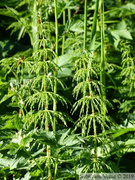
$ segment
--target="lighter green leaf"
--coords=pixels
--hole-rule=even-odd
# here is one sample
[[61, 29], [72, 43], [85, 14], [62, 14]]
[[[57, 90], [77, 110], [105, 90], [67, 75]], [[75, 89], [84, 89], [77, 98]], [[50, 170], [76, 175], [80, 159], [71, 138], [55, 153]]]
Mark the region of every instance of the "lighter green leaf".
[[21, 178], [21, 180], [28, 180], [32, 177], [31, 176], [29, 172], [27, 172], [24, 177], [25, 178]]
[[126, 141], [125, 144], [126, 145], [131, 145], [135, 146], [135, 139], [130, 139]]
[[120, 136], [129, 132], [135, 131], [135, 128], [122, 128], [118, 130], [117, 130], [115, 134], [114, 132], [113, 136], [112, 134], [113, 138], [116, 138]]
[[70, 60], [72, 56], [71, 54], [64, 54], [66, 55], [59, 56], [58, 61], [58, 66], [61, 67], [65, 65], [70, 64]]
[[72, 74], [72, 73], [71, 69], [67, 68], [60, 68], [62, 69], [58, 71], [58, 76], [63, 77], [67, 76], [71, 76]]
[[76, 22], [74, 23], [73, 24], [70, 28], [70, 30], [76, 32], [80, 33], [84, 31], [84, 22], [80, 20], [76, 20], [78, 21], [74, 21]]
[[14, 94], [15, 96], [15, 92], [11, 91], [9, 91], [8, 94], [7, 94], [1, 99], [0, 104], [2, 103], [13, 96]]
[[12, 165], [13, 160], [12, 159], [0, 158], [0, 167], [4, 168], [5, 167], [9, 167], [10, 165], [11, 163]]
[[25, 158], [23, 157], [19, 157], [21, 158], [16, 159], [15, 158], [10, 166], [10, 170], [11, 170], [22, 167], [26, 162]]
[[127, 10], [131, 12], [135, 12], [135, 4], [131, 3], [128, 3], [122, 7], [123, 10]]

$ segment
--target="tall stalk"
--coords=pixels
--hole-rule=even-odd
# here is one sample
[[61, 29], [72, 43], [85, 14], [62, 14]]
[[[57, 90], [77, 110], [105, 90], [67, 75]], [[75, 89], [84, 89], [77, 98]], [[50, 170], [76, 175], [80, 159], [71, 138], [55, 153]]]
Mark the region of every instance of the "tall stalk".
[[[104, 32], [104, 0], [101, 0], [101, 56], [100, 71], [100, 81], [102, 85], [101, 87], [101, 91], [102, 99], [105, 100], [106, 98], [106, 93], [105, 86], [106, 88], [105, 75], [105, 50], [104, 41], [105, 37]], [[101, 112], [104, 116], [106, 114], [106, 110], [104, 106], [104, 105], [101, 104]]]
[[33, 13], [32, 20], [32, 38], [31, 36], [32, 40], [31, 38], [33, 49], [33, 53], [37, 52], [38, 48], [37, 42], [38, 40], [38, 30], [37, 26], [38, 18], [37, 6], [37, 2], [38, 1], [34, 0], [33, 4], [32, 15]]
[[[50, 159], [51, 155], [51, 152], [50, 147], [48, 144], [46, 147], [46, 154], [48, 158], [47, 161], [47, 166], [48, 174], [48, 178], [52, 177], [51, 166], [51, 157]], [[48, 110], [48, 103], [47, 88], [47, 79], [46, 78], [44, 79], [45, 83], [44, 91], [46, 96], [45, 103], [44, 107], [46, 107], [44, 109], [46, 113]], [[49, 131], [49, 124], [48, 115], [46, 114], [45, 129], [47, 131]], [[46, 64], [44, 65], [46, 66]], [[46, 69], [48, 68], [44, 68]]]
[[84, 42], [83, 49], [85, 50], [86, 49], [87, 37], [87, 0], [85, 0], [84, 11]]
[[[56, 55], [55, 62], [56, 66], [58, 63], [58, 15], [57, 11], [58, 13], [57, 6], [57, 0], [54, 0], [55, 12], [55, 51]], [[55, 133], [56, 129], [56, 118], [55, 113], [57, 109], [57, 104], [56, 97], [53, 103], [54, 118], [53, 125], [53, 130]], [[57, 93], [57, 82], [55, 78], [54, 83], [54, 97]], [[54, 75], [56, 78], [57, 74], [57, 69], [54, 69]]]
[[7, 177], [4, 173], [4, 180], [7, 180]]
[[72, 9], [68, 8], [68, 20], [72, 19], [71, 18], [71, 10]]
[[[87, 0], [85, 0], [84, 9], [84, 37], [83, 46], [83, 50], [87, 49], [86, 48], [87, 38]], [[83, 126], [82, 129], [82, 136], [85, 136], [86, 134], [86, 125], [85, 124], [81, 125]], [[86, 65], [84, 65], [84, 68], [86, 68]], [[90, 77], [86, 77], [87, 79]]]
[[93, 50], [95, 49], [93, 48], [95, 44], [96, 34], [97, 23], [98, 11], [99, 4], [99, 0], [96, 0], [95, 9], [94, 14], [94, 18], [93, 16], [94, 20], [93, 18], [92, 31], [91, 36], [90, 49]]
[[[62, 56], [64, 53], [64, 49], [65, 39], [65, 35], [63, 35], [62, 40]], [[65, 27], [66, 21], [66, 14], [64, 9], [63, 14], [63, 24]]]
[[57, 175], [58, 165], [58, 159], [56, 159], [54, 171], [54, 180], [56, 180], [57, 176], [56, 178]]

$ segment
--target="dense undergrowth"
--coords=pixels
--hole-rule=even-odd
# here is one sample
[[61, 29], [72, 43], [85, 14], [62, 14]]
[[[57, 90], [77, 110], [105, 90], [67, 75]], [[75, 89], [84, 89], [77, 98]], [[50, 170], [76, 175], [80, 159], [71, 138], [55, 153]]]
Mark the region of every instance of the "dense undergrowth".
[[0, 3], [1, 32], [0, 45], [0, 119], [0, 180], [16, 179], [25, 180], [47, 179], [49, 180], [77, 179], [81, 173], [104, 172], [135, 172], [134, 161], [135, 163], [135, 142], [134, 138], [135, 124], [135, 52], [135, 27], [134, 23], [135, 17], [135, 1], [109, 0], [69, 0], [9, 0], [6, 2], [3, 0]]

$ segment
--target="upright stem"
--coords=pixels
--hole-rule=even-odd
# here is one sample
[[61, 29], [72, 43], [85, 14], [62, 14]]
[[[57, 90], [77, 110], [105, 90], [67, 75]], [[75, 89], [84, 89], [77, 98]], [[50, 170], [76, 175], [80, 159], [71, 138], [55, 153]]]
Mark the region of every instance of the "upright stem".
[[25, 152], [28, 156], [30, 158], [34, 161], [40, 171], [41, 175], [41, 180], [45, 179], [44, 178], [44, 172], [40, 165], [40, 163], [32, 156], [30, 152], [26, 150], [25, 146], [24, 149]]
[[86, 49], [87, 35], [87, 0], [85, 0], [84, 11], [84, 42], [83, 49], [85, 50]]
[[54, 176], [54, 180], [56, 180], [57, 173], [58, 167], [58, 159], [56, 159], [55, 165]]
[[68, 7], [68, 20], [72, 19], [71, 18], [71, 11]]
[[94, 50], [93, 47], [95, 44], [96, 34], [97, 20], [98, 14], [99, 0], [96, 0], [96, 6], [95, 4], [96, 8], [95, 6], [94, 16], [93, 19], [94, 17], [93, 21], [92, 30], [91, 37], [91, 41], [90, 44], [91, 42], [90, 47], [93, 51]]
[[[62, 56], [64, 53], [64, 49], [65, 39], [65, 35], [63, 35], [62, 42]], [[63, 24], [65, 27], [66, 19], [66, 14], [64, 9], [63, 14]]]
[[[85, 0], [84, 11], [84, 36], [83, 49], [84, 51], [86, 49], [87, 35], [87, 0]], [[85, 122], [82, 126], [82, 136], [85, 136], [86, 132], [86, 127]], [[85, 69], [86, 67], [85, 66], [85, 62], [84, 65]], [[85, 78], [88, 79], [88, 77]]]
[[[101, 91], [102, 99], [105, 100], [106, 98], [106, 93], [105, 86], [106, 88], [105, 75], [105, 51], [104, 47], [105, 49], [104, 42], [104, 37], [105, 39], [104, 30], [104, 0], [101, 0], [101, 57], [100, 72], [100, 81], [102, 85], [101, 87]], [[106, 111], [104, 106], [102, 105], [101, 109], [101, 113], [105, 115], [106, 112], [104, 111]]]
[[4, 180], [7, 180], [7, 176], [5, 174], [4, 176]]
[[[51, 157], [50, 159], [51, 155], [50, 145], [47, 145], [46, 148], [47, 163], [48, 174], [48, 178], [52, 177], [51, 166]], [[45, 108], [45, 112], [47, 112], [48, 108], [48, 98], [46, 90], [47, 88], [47, 83], [46, 82], [47, 82], [45, 78], [45, 84], [44, 92], [46, 92], [46, 97]], [[45, 129], [47, 131], [49, 131], [49, 122], [47, 114], [46, 114]]]
[[32, 14], [33, 12], [32, 23], [32, 38], [31, 36], [32, 40], [31, 38], [33, 49], [33, 53], [34, 53], [38, 50], [38, 46], [36, 42], [38, 41], [38, 31], [37, 24], [38, 20], [37, 7], [37, 2], [38, 1], [34, 0], [33, 7], [32, 12], [33, 10]]
[[[58, 63], [58, 21], [57, 6], [57, 0], [54, 0], [55, 12], [55, 37], [56, 35], [55, 39], [56, 38], [55, 43], [56, 47], [55, 45], [55, 51], [56, 55], [55, 62], [56, 66]], [[54, 113], [55, 115], [55, 113], [57, 109], [57, 104], [56, 97], [53, 103], [53, 109]], [[57, 93], [57, 82], [55, 78], [54, 83], [54, 95], [58, 94]], [[56, 129], [56, 117], [54, 114], [54, 118], [53, 125], [53, 130], [55, 133]], [[57, 74], [57, 69], [54, 69], [54, 75], [56, 78]]]

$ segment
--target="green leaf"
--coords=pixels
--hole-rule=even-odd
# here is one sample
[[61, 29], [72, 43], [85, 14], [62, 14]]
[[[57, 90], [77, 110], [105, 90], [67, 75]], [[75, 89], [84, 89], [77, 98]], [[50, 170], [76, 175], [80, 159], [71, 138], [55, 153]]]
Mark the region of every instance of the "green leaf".
[[34, 170], [32, 173], [31, 171], [31, 176], [34, 177], [36, 177], [40, 175], [41, 173], [42, 172], [38, 169]]
[[58, 131], [56, 135], [58, 136], [56, 136], [58, 141], [56, 141], [60, 144], [63, 144], [64, 140], [69, 133], [70, 131], [70, 129], [66, 130], [65, 129]]
[[120, 129], [119, 129], [115, 132], [117, 133], [115, 133], [111, 136], [114, 138], [116, 138], [120, 136], [129, 132], [135, 131], [135, 128], [122, 128]]
[[119, 43], [121, 38], [128, 39], [128, 40], [132, 40], [134, 38], [132, 38], [130, 30], [127, 29], [127, 25], [128, 26], [124, 20], [122, 21], [118, 24], [116, 29], [114, 30], [109, 31], [111, 32], [107, 32], [108, 36], [112, 42], [113, 42], [115, 47], [117, 48], [117, 47]]
[[27, 161], [24, 157], [19, 157], [21, 158], [14, 159], [12, 162], [12, 164], [10, 164], [10, 170], [21, 168], [23, 168], [24, 166], [24, 168], [28, 166], [25, 166], [25, 165]]
[[25, 178], [21, 178], [21, 180], [28, 180], [32, 177], [31, 176], [29, 172], [27, 172], [24, 177]]
[[4, 0], [0, 0], [0, 6], [4, 7], [5, 6], [11, 6], [15, 7], [19, 1], [20, 0], [7, 0], [9, 1]]
[[135, 146], [135, 139], [128, 139], [125, 143], [125, 145], [127, 145], [130, 146], [128, 145]]
[[123, 11], [124, 10], [127, 10], [133, 13], [135, 13], [135, 4], [131, 3], [127, 3], [127, 4], [122, 6]]
[[10, 90], [9, 90], [8, 94], [7, 94], [1, 99], [0, 104], [2, 103], [13, 96], [14, 94], [15, 96], [15, 92], [14, 92]]
[[48, 145], [55, 146], [56, 142], [56, 139], [54, 134], [53, 131], [47, 131], [39, 130], [41, 131], [37, 131], [34, 135], [33, 133], [32, 137], [38, 140], [42, 140], [43, 143]]
[[75, 20], [71, 21], [70, 28], [71, 31], [75, 32], [80, 33], [84, 32], [84, 22], [79, 19], [80, 20]]
[[13, 159], [0, 158], [0, 167], [2, 168], [7, 167], [11, 167], [9, 166], [13, 163]]
[[65, 77], [73, 75], [72, 74], [72, 70], [69, 68], [61, 68], [58, 72], [58, 76], [61, 77]]
[[20, 15], [19, 14], [15, 9], [7, 7], [7, 9], [0, 9], [0, 14], [6, 16], [11, 17], [15, 19], [18, 19], [16, 18]]
[[70, 65], [71, 60], [72, 56], [73, 55], [68, 53], [66, 54], [65, 54], [61, 56], [59, 56], [58, 61], [58, 66], [61, 67], [67, 67], [67, 65]]

